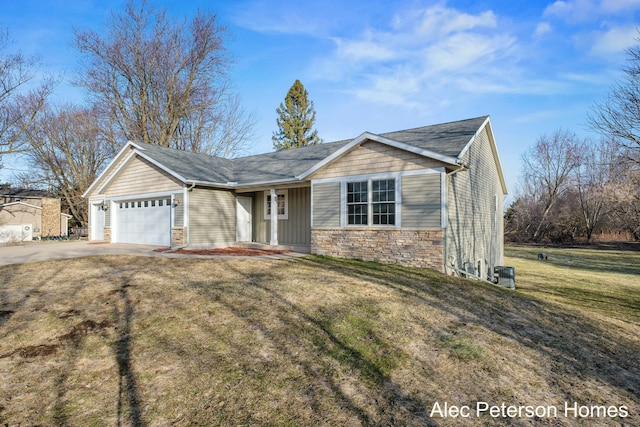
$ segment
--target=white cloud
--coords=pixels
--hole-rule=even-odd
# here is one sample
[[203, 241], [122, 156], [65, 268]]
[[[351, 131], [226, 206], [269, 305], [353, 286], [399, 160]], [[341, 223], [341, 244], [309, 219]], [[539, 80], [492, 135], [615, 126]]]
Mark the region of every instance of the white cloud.
[[543, 36], [552, 32], [552, 26], [547, 22], [542, 22], [537, 25], [535, 30], [534, 33], [534, 37], [538, 38]]
[[573, 23], [592, 21], [596, 21], [604, 16], [610, 16], [622, 14], [632, 10], [640, 9], [640, 0], [557, 0], [546, 8], [544, 12], [544, 16], [553, 16], [568, 22]]
[[620, 52], [629, 47], [638, 44], [636, 40], [640, 35], [634, 25], [629, 27], [620, 27], [612, 28], [605, 32], [596, 33], [594, 41], [591, 48], [590, 53], [594, 55], [606, 55]]
[[412, 29], [414, 34], [418, 36], [429, 37], [439, 35], [444, 35], [481, 28], [495, 28], [497, 24], [497, 19], [492, 11], [486, 11], [478, 15], [473, 15], [440, 5], [436, 5], [423, 10], [415, 10], [406, 14], [405, 16], [396, 15], [393, 21], [393, 26], [395, 30], [403, 30], [408, 28]]
[[633, 9], [640, 8], [640, 0], [602, 0], [601, 7], [602, 10], [609, 13], [615, 13]]
[[358, 62], [363, 61], [387, 61], [395, 58], [398, 54], [393, 48], [370, 38], [369, 36], [361, 40], [346, 40], [338, 38], [333, 39], [337, 48], [337, 54], [338, 56], [349, 60]]
[[597, 12], [598, 6], [594, 0], [566, 0], [568, 1], [558, 0], [547, 7], [544, 12], [544, 16], [554, 16], [570, 22], [581, 22], [591, 19]]
[[426, 8], [407, 10], [394, 16], [387, 29], [370, 28], [350, 38], [345, 37], [334, 39], [335, 49], [329, 57], [317, 62], [313, 67], [317, 78], [351, 83], [356, 88], [349, 92], [362, 99], [377, 103], [410, 106], [424, 105], [425, 98], [442, 100], [450, 96], [458, 96], [465, 91], [469, 93], [513, 92], [521, 90], [513, 86], [516, 80], [512, 79], [514, 63], [520, 54], [516, 37], [500, 30], [497, 16], [491, 11], [485, 11], [474, 15], [439, 5]]

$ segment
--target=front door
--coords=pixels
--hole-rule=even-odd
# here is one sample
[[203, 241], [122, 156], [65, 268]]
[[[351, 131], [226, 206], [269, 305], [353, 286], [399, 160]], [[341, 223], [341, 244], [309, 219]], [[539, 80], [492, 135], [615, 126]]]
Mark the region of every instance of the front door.
[[252, 242], [252, 218], [251, 214], [252, 208], [252, 198], [240, 196], [237, 199], [237, 217], [236, 240], [239, 242]]

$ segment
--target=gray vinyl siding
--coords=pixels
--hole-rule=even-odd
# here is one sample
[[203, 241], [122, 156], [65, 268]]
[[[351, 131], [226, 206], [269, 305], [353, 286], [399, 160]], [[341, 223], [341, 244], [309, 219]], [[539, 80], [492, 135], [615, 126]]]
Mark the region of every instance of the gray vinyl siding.
[[452, 262], [459, 268], [465, 269], [468, 264], [476, 265], [478, 259], [484, 260], [487, 272], [494, 267], [503, 263], [503, 192], [486, 127], [478, 136], [462, 159], [464, 164], [468, 165], [468, 169], [449, 175], [447, 179], [447, 239], [446, 243], [448, 263]]
[[236, 201], [234, 193], [230, 191], [198, 188], [194, 188], [189, 194], [189, 244], [214, 247], [228, 246], [236, 242]]
[[401, 223], [403, 228], [440, 228], [442, 225], [441, 200], [441, 173], [435, 173], [433, 174], [403, 176], [401, 181], [402, 187], [402, 211], [401, 209], [402, 221]]
[[[288, 188], [288, 219], [282, 219], [278, 220], [278, 243], [282, 245], [310, 245], [311, 191], [310, 187], [305, 187], [301, 188]], [[257, 242], [268, 243], [270, 240], [271, 226], [270, 219], [264, 220], [264, 209], [265, 197], [264, 192], [255, 192], [253, 216], [255, 220], [255, 239]]]
[[340, 213], [341, 193], [340, 182], [331, 182], [327, 183], [313, 184], [313, 228], [336, 228], [340, 227]]

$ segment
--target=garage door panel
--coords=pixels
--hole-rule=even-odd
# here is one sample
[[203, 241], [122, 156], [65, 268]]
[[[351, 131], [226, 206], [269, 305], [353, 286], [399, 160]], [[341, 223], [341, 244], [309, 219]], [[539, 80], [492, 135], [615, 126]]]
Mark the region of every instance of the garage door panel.
[[118, 208], [117, 223], [118, 230], [117, 237], [118, 242], [127, 243], [144, 244], [166, 246], [170, 246], [171, 212], [170, 202], [169, 204], [166, 199], [146, 199], [117, 203]]

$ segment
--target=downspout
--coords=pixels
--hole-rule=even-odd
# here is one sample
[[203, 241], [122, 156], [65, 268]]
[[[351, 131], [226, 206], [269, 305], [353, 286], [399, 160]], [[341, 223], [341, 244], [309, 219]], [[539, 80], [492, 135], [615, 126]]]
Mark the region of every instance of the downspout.
[[191, 226], [189, 218], [190, 212], [190, 201], [189, 194], [194, 188], [196, 184], [193, 182], [191, 186], [186, 189], [185, 194], [185, 216], [187, 220], [187, 225], [186, 230], [187, 228], [185, 243], [186, 244], [182, 247], [188, 247], [190, 243], [190, 232]]
[[450, 231], [448, 225], [449, 214], [448, 191], [448, 178], [462, 171], [468, 170], [468, 167], [460, 160], [458, 160], [458, 168], [451, 171], [443, 174], [444, 178], [443, 188], [442, 190], [443, 194], [444, 206], [446, 211], [444, 214], [444, 222], [443, 226], [444, 230], [444, 243], [445, 273], [447, 272], [447, 268], [453, 268], [454, 270], [458, 270], [454, 266], [455, 258], [454, 256], [453, 261], [449, 262], [448, 243], [448, 234]]
[[[187, 223], [187, 227], [182, 226], [187, 229], [186, 233], [185, 244], [177, 247], [172, 247], [168, 252], [174, 252], [181, 249], [188, 247], [190, 243], [190, 225], [188, 217], [189, 213], [189, 200], [188, 193], [192, 191], [196, 184], [192, 183], [191, 187], [185, 187], [183, 204], [184, 204], [183, 210], [185, 210], [184, 214], [184, 218], [186, 218]], [[174, 197], [172, 194], [172, 198]]]

